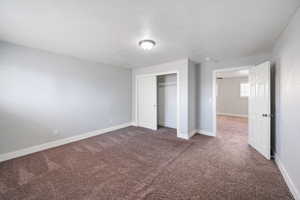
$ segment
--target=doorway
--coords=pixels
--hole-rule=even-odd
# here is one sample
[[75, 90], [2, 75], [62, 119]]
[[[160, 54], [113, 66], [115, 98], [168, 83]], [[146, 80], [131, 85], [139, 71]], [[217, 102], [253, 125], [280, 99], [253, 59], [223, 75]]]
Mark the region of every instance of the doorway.
[[[272, 114], [271, 109], [271, 63], [267, 60], [266, 62], [253, 66], [249, 66], [237, 68], [225, 69], [217, 70], [213, 71], [213, 93], [212, 98], [213, 120], [213, 135], [220, 137], [220, 133], [228, 131], [231, 135], [234, 133], [244, 132], [243, 138], [246, 138], [247, 143], [266, 158], [271, 159], [271, 126], [270, 128]], [[225, 86], [230, 85], [226, 79], [239, 77], [243, 74], [242, 76], [248, 76], [248, 82], [244, 81], [237, 81], [238, 83], [234, 88]], [[247, 112], [241, 112], [241, 105], [242, 103], [232, 99], [233, 93], [241, 99], [247, 98], [247, 106], [248, 104]], [[226, 91], [221, 91], [222, 89], [226, 89]], [[227, 137], [223, 135], [225, 139]]]
[[216, 136], [224, 140], [233, 140], [236, 142], [243, 144], [247, 144], [248, 138], [248, 99], [250, 95], [250, 87], [248, 79], [249, 71], [248, 69], [241, 69], [237, 70], [225, 71], [220, 71], [216, 73], [216, 122]]

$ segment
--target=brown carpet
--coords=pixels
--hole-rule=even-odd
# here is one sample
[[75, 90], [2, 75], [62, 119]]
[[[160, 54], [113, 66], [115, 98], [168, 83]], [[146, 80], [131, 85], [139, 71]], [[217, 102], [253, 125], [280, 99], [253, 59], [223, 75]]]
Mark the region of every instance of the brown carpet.
[[189, 141], [177, 139], [173, 129], [163, 128], [156, 132], [141, 128], [130, 127], [63, 146], [16, 159], [0, 163], [0, 199], [53, 200], [107, 200], [111, 199], [118, 200], [134, 200], [138, 199], [157, 200], [161, 199], [184, 200], [265, 200], [282, 200], [293, 199], [280, 173], [272, 161], [267, 161], [247, 144], [247, 121], [238, 118], [219, 117], [218, 138], [196, 135]]

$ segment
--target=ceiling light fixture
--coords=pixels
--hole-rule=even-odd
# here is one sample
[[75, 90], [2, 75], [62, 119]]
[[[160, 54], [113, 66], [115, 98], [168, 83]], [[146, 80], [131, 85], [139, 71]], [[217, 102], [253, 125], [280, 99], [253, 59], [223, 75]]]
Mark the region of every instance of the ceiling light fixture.
[[151, 40], [142, 40], [139, 42], [139, 46], [143, 49], [146, 50], [150, 50], [156, 45], [155, 41]]
[[205, 59], [207, 62], [211, 61], [211, 58], [209, 57], [205, 57]]

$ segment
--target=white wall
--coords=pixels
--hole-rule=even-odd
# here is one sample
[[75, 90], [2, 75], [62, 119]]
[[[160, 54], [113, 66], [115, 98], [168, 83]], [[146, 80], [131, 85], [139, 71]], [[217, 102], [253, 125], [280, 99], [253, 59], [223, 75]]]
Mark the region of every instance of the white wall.
[[239, 67], [253, 65], [260, 63], [267, 60], [271, 60], [271, 54], [265, 53], [260, 55], [254, 56], [245, 57], [237, 59], [233, 59], [219, 62], [212, 62], [202, 63], [198, 72], [197, 91], [198, 96], [197, 99], [197, 125], [199, 130], [204, 131], [208, 133], [212, 133], [213, 129], [213, 118], [212, 114], [213, 110], [212, 105], [212, 77], [213, 71], [217, 69], [221, 69]]
[[190, 60], [188, 62], [188, 75], [189, 73], [188, 80], [188, 98], [189, 106], [188, 104], [189, 112], [189, 135], [190, 137], [194, 135], [197, 131], [197, 87], [197, 80], [198, 64]]
[[179, 92], [180, 96], [179, 101], [180, 108], [179, 113], [179, 118], [178, 131], [177, 136], [185, 139], [189, 138], [188, 104], [188, 59], [184, 59], [176, 61], [147, 67], [134, 69], [132, 72], [132, 105], [133, 121], [136, 121], [136, 76], [141, 75], [159, 74], [164, 73], [168, 73], [179, 72], [177, 77], [179, 81]]
[[28, 147], [66, 138], [91, 131], [105, 128], [117, 125], [131, 121], [131, 70], [90, 62], [80, 60], [70, 57], [58, 55], [47, 52], [15, 45], [3, 42], [0, 42], [0, 145], [0, 154], [22, 149]]
[[159, 76], [158, 79], [158, 123], [159, 125], [168, 127], [172, 128], [176, 128], [177, 126], [177, 75], [175, 74], [170, 74], [168, 75]]
[[300, 120], [299, 116], [300, 110], [300, 12], [299, 9], [288, 26], [279, 39], [274, 50], [274, 56], [276, 68], [276, 135], [275, 139], [276, 147], [276, 156], [279, 160], [286, 173], [287, 180], [290, 180], [289, 184], [292, 191], [298, 200], [300, 199], [300, 154], [299, 156], [300, 148]]
[[249, 78], [245, 77], [235, 77], [233, 78], [229, 78], [217, 79], [217, 86], [218, 90], [217, 95], [218, 93], [216, 100], [217, 100], [216, 104], [217, 108], [217, 114], [226, 114], [240, 116], [247, 116], [248, 114], [248, 98], [246, 97], [240, 97], [240, 84], [243, 83], [247, 83]]

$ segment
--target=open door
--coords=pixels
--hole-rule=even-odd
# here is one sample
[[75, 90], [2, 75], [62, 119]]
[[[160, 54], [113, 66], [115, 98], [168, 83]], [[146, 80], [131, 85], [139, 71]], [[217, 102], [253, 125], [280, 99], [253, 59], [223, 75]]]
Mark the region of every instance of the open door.
[[138, 126], [147, 128], [155, 130], [157, 130], [157, 77], [155, 76], [143, 76], [137, 78], [137, 112], [137, 120]]
[[271, 155], [271, 145], [270, 147], [271, 140], [270, 131], [271, 113], [270, 90], [270, 61], [257, 65], [250, 69], [249, 78], [250, 87], [249, 106], [249, 144], [265, 157], [265, 158], [270, 159]]

